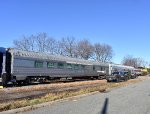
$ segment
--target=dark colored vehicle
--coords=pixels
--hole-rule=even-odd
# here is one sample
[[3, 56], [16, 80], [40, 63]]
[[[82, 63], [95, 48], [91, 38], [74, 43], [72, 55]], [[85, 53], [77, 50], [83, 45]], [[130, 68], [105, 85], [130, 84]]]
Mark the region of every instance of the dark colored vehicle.
[[116, 71], [118, 72], [113, 72], [112, 75], [108, 76], [106, 76], [106, 78], [107, 82], [116, 81], [116, 82], [120, 82], [121, 80], [126, 81], [131, 78], [130, 77], [130, 76], [128, 72], [122, 71], [120, 72]]
[[131, 77], [130, 75], [131, 79], [139, 78], [137, 77], [139, 76], [135, 73], [131, 73]]

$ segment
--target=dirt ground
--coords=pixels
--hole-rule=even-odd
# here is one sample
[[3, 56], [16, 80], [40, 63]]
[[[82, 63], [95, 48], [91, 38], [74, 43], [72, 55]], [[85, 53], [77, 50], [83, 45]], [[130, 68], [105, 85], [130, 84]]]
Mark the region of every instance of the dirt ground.
[[27, 99], [34, 98], [35, 98], [46, 94], [52, 92], [64, 91], [69, 90], [74, 90], [82, 88], [90, 87], [95, 86], [102, 85], [108, 82], [105, 80], [89, 80], [91, 81], [87, 81], [71, 82], [64, 83], [60, 82], [62, 83], [45, 84], [33, 85], [18, 87], [12, 87], [0, 89], [0, 103], [12, 100], [18, 99], [29, 98]]
[[[79, 89], [84, 88], [90, 87], [103, 86], [107, 85], [107, 81], [105, 80], [91, 80], [87, 81], [80, 81], [76, 82], [58, 83], [47, 84], [31, 85], [27, 86], [17, 87], [6, 88], [0, 89], [0, 103], [5, 102], [6, 102], [17, 99], [21, 99], [28, 98], [26, 99], [36, 98], [40, 96], [42, 96], [48, 93], [56, 92], [67, 91], [67, 90], [71, 91]], [[147, 78], [149, 78], [149, 76], [142, 76], [144, 77], [139, 77], [139, 78], [130, 80], [124, 83], [127, 84], [128, 82], [130, 83], [134, 80], [134, 81], [145, 80]]]

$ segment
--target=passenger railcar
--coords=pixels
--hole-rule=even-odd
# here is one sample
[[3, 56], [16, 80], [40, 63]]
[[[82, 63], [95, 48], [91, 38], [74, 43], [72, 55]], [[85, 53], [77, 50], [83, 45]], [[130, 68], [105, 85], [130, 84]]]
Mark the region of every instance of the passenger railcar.
[[120, 71], [131, 71], [129, 72], [133, 73], [135, 68], [131, 66], [127, 66], [118, 64], [109, 64], [109, 74], [110, 76], [113, 72]]
[[109, 75], [109, 64], [107, 63], [103, 63], [74, 58], [66, 57], [58, 55], [49, 55], [51, 54], [33, 52], [25, 51], [20, 50], [11, 48], [6, 49], [4, 48], [0, 48], [0, 70], [0, 80], [3, 86], [8, 86], [6, 85], [10, 82], [19, 82], [17, 83], [24, 81], [28, 83], [35, 82], [33, 81], [44, 82], [45, 80], [49, 80], [57, 78], [61, 78], [65, 77], [65, 78], [69, 77], [74, 78], [80, 77], [85, 78], [89, 78], [93, 77], [98, 78], [105, 78], [105, 75]]

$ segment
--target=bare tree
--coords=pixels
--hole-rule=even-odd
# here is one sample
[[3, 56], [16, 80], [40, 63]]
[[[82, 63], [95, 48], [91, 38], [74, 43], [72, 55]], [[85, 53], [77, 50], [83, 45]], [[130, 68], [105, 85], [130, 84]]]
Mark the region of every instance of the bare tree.
[[57, 47], [57, 41], [54, 41], [56, 40], [50, 37], [45, 33], [39, 33], [39, 34], [28, 36], [30, 37], [23, 36], [23, 38], [19, 40], [14, 40], [14, 47], [22, 50], [31, 51], [43, 52], [47, 52], [53, 54], [55, 54], [57, 50], [56, 51]]
[[63, 53], [62, 54], [66, 56], [73, 57], [75, 56], [76, 44], [75, 38], [73, 37], [65, 37], [67, 38], [62, 38], [60, 42], [59, 41], [60, 47]]
[[134, 58], [130, 55], [128, 55], [124, 57], [122, 63], [124, 65], [130, 66], [137, 67], [137, 62], [136, 58]]
[[102, 44], [98, 43], [93, 46], [89, 41], [85, 39], [78, 42], [76, 40], [74, 37], [65, 37], [63, 38], [59, 41], [56, 40], [51, 37], [50, 37], [45, 33], [37, 33], [39, 34], [28, 36], [30, 37], [23, 36], [23, 38], [19, 40], [14, 40], [14, 47], [19, 49], [29, 51], [46, 52], [52, 54], [62, 55], [71, 57], [82, 58], [87, 60], [89, 59], [93, 59], [95, 56], [97, 61], [106, 62], [110, 61], [111, 60], [113, 55], [113, 51], [111, 46], [106, 44]]
[[48, 37], [46, 40], [46, 48], [45, 46], [46, 50], [45, 48], [46, 52], [47, 52], [54, 55], [55, 53], [56, 55], [58, 46], [56, 45], [58, 45], [56, 40], [51, 37]]
[[148, 65], [148, 62], [141, 58], [137, 58], [137, 62], [138, 66], [145, 67]]
[[94, 50], [96, 58], [97, 61], [102, 62], [110, 62], [113, 56], [113, 51], [111, 46], [107, 44], [103, 44], [97, 43], [94, 45]]
[[48, 37], [46, 33], [39, 33], [36, 37], [37, 48], [39, 52], [46, 52], [47, 44], [47, 37]]
[[77, 53], [79, 57], [87, 60], [93, 56], [93, 50], [94, 50], [93, 46], [89, 41], [85, 39], [86, 40], [79, 41], [78, 44], [77, 49]]
[[135, 68], [140, 67], [145, 67], [147, 63], [146, 61], [145, 61], [141, 58], [136, 58], [130, 55], [126, 55], [128, 56], [125, 56], [122, 62], [122, 64], [135, 67]]
[[23, 38], [19, 40], [14, 40], [14, 41], [13, 44], [14, 42], [14, 47], [19, 49], [22, 50], [31, 51], [35, 51], [35, 39], [34, 35], [32, 35], [29, 37], [23, 36]]

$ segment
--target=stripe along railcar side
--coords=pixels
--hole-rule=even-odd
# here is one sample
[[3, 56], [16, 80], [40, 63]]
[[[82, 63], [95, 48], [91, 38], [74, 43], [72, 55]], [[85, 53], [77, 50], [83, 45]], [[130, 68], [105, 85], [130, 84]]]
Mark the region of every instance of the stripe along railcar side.
[[16, 49], [9, 48], [6, 52], [6, 73], [3, 74], [3, 85], [6, 86], [8, 82], [18, 82], [16, 83], [24, 82], [31, 83], [36, 81], [39, 82], [44, 82], [47, 80], [58, 78], [56, 79], [65, 77], [66, 78], [71, 77], [75, 78], [78, 77], [82, 78], [99, 77], [108, 74], [109, 69], [108, 64], [96, 62], [80, 59], [73, 58], [61, 56], [60, 55], [56, 56], [44, 53], [40, 53], [27, 51], [24, 51]]

